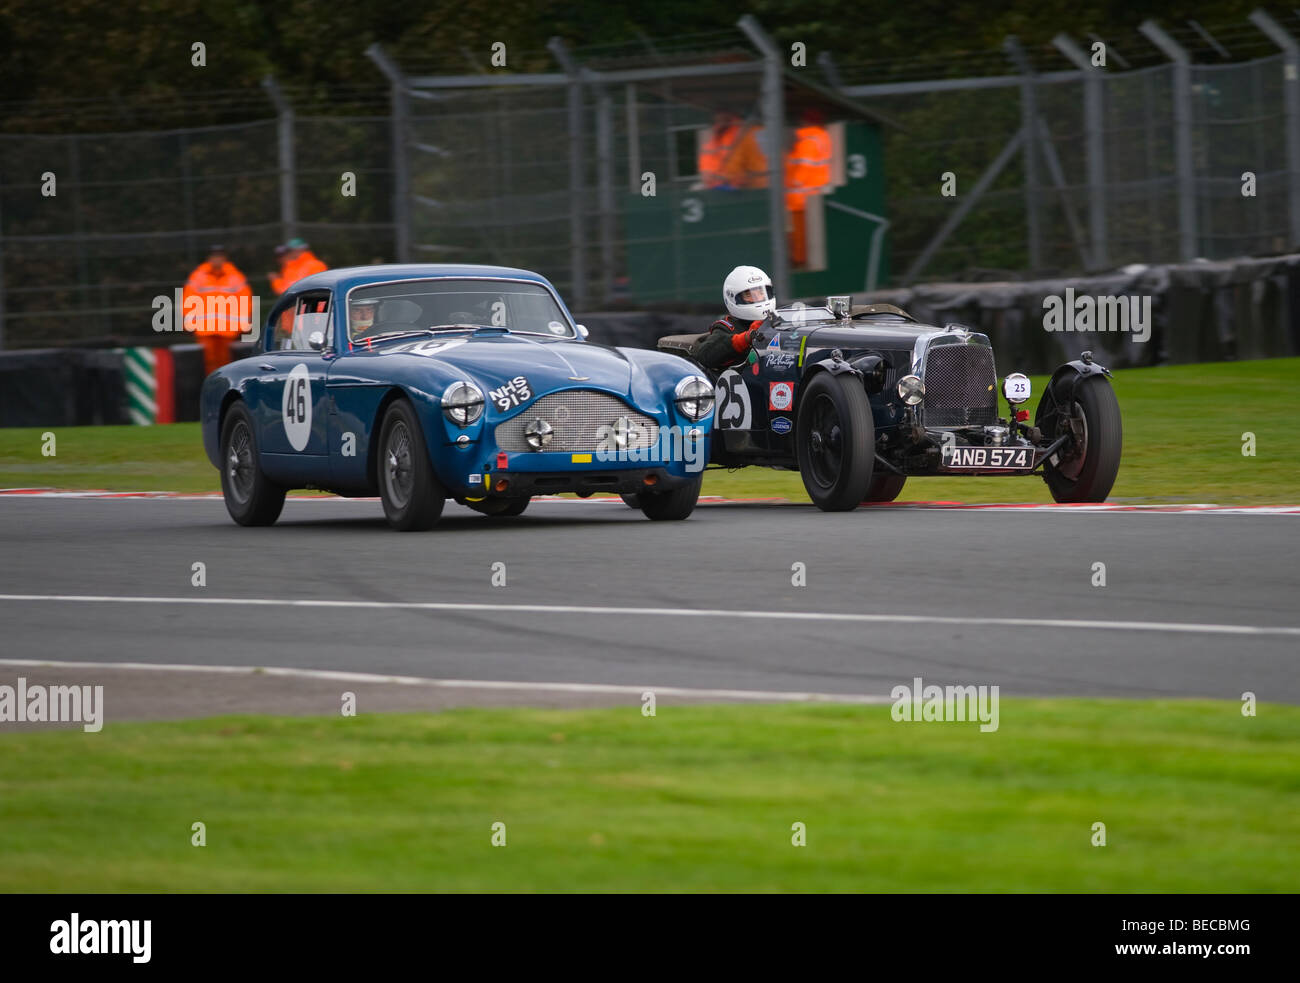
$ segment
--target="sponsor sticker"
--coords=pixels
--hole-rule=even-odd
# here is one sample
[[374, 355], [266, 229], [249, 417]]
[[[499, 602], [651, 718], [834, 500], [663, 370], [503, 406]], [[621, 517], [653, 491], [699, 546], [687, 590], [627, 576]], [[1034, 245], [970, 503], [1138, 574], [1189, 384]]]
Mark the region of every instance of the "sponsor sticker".
[[767, 352], [764, 357], [764, 364], [769, 369], [777, 371], [783, 371], [794, 367], [797, 357], [795, 352], [782, 351], [781, 350]]
[[791, 409], [793, 404], [793, 394], [794, 384], [790, 382], [771, 382], [769, 386], [769, 410], [782, 411], [787, 411]]
[[786, 417], [774, 417], [771, 421], [771, 428], [775, 433], [782, 434], [788, 434], [792, 428], [792, 423], [790, 419]]
[[530, 385], [525, 376], [518, 376], [502, 387], [490, 391], [489, 395], [498, 409], [504, 412], [521, 405], [534, 396]]
[[547, 326], [549, 331], [555, 335], [567, 335], [567, 328], [562, 322], [551, 320]]
[[773, 349], [780, 349], [780, 335], [778, 331], [770, 341], [767, 347]]
[[592, 463], [593, 457], [592, 453], [576, 453], [571, 455], [571, 463]]
[[478, 473], [471, 473], [468, 477], [468, 483], [471, 485], [477, 485], [482, 483], [483, 475]]

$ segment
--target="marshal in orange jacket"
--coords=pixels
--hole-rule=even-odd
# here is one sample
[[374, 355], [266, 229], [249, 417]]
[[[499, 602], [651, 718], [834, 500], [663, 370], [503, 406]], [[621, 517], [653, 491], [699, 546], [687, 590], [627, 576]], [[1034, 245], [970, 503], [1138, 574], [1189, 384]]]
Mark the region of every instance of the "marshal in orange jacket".
[[[243, 273], [227, 260], [218, 266], [209, 260], [202, 263], [190, 274], [183, 291], [186, 329], [202, 335], [216, 334], [232, 337], [248, 331], [248, 325], [243, 315], [250, 310], [252, 291]], [[202, 310], [194, 310], [190, 298], [199, 297], [203, 302]], [[242, 304], [238, 303], [240, 298], [249, 298]]]
[[282, 294], [292, 285], [298, 281], [313, 274], [325, 271], [328, 267], [308, 249], [303, 249], [299, 255], [286, 261], [281, 270], [280, 275], [271, 277], [271, 286], [277, 295]]

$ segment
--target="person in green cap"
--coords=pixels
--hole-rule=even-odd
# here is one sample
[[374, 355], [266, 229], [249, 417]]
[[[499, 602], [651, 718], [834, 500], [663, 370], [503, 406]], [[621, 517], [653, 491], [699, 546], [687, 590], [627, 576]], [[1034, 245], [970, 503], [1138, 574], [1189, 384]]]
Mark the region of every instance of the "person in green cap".
[[310, 249], [308, 243], [300, 237], [294, 237], [284, 244], [286, 251], [283, 257], [280, 276], [271, 276], [271, 286], [277, 295], [281, 295], [295, 282], [313, 274], [324, 271], [328, 268]]

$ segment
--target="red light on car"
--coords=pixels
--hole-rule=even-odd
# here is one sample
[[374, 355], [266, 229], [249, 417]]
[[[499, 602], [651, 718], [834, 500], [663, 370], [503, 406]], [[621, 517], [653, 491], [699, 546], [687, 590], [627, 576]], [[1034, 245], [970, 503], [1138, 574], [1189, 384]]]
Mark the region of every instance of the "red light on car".
[[657, 484], [658, 476], [654, 474], [648, 474], [644, 476], [643, 481], [644, 485], [651, 486]]
[[1016, 418], [1017, 422], [1024, 422], [1029, 420], [1030, 416], [1029, 411], [1024, 409], [1016, 411]]
[[499, 452], [497, 456], [496, 464], [497, 470], [503, 470], [507, 469], [508, 460], [507, 459], [507, 452]]
[[504, 492], [509, 488], [509, 481], [503, 478], [499, 478], [494, 482], [493, 489], [494, 491], [499, 493]]

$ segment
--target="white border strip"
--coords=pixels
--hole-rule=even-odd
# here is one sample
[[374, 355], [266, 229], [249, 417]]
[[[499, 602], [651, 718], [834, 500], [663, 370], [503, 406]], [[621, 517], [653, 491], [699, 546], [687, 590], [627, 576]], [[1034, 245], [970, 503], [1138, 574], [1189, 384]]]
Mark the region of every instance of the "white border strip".
[[389, 684], [447, 689], [487, 689], [503, 691], [549, 692], [628, 695], [640, 699], [645, 692], [653, 692], [656, 697], [673, 696], [709, 699], [870, 704], [885, 704], [893, 702], [892, 697], [881, 695], [817, 693], [813, 692], [711, 689], [646, 685], [599, 684], [447, 679], [383, 675], [346, 671], [318, 670], [277, 667], [207, 666], [172, 664], [97, 662], [71, 662], [47, 660], [0, 659], [0, 665], [21, 668], [63, 668], [182, 672], [254, 676], [259, 675], [336, 681], [363, 684]]
[[[1059, 514], [1106, 513], [1240, 515], [1300, 515], [1300, 505], [1225, 506], [1208, 503], [1164, 504], [1130, 504], [1112, 503], [1090, 504], [1014, 503], [976, 504], [939, 501], [915, 501], [886, 503], [863, 503], [862, 509], [890, 511], [923, 511], [928, 510], [1054, 513]], [[163, 491], [61, 490], [34, 487], [0, 489], [0, 500], [22, 498], [128, 500], [219, 501], [223, 496], [219, 493], [182, 493]], [[779, 497], [731, 499], [719, 496], [700, 496], [700, 505], [775, 506], [811, 510], [811, 504], [794, 502]], [[575, 505], [585, 504], [622, 505], [621, 499], [612, 496], [583, 499], [545, 495], [534, 497], [540, 503]], [[291, 494], [288, 500], [345, 503], [375, 503], [379, 498], [344, 498], [328, 494]]]
[[1230, 635], [1235, 636], [1300, 637], [1300, 627], [1137, 621], [1101, 621], [1078, 619], [1046, 619], [796, 611], [770, 611], [713, 609], [450, 602], [419, 602], [307, 599], [26, 594], [0, 594], [0, 602], [240, 606], [282, 608], [408, 610], [514, 614], [601, 616], [645, 616], [660, 617], [894, 624], [939, 624], [961, 626], [985, 626]]

